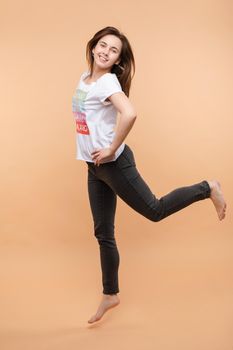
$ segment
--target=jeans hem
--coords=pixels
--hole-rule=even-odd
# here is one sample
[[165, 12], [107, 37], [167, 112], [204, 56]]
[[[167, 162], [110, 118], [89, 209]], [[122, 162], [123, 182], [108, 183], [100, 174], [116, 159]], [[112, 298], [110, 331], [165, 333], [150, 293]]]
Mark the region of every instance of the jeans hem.
[[205, 198], [209, 198], [211, 193], [211, 189], [208, 182], [205, 180], [201, 183], [204, 185], [204, 186], [206, 190], [205, 194]]
[[108, 291], [110, 292], [106, 291], [103, 291], [103, 294], [112, 295], [119, 293], [119, 289], [116, 291]]

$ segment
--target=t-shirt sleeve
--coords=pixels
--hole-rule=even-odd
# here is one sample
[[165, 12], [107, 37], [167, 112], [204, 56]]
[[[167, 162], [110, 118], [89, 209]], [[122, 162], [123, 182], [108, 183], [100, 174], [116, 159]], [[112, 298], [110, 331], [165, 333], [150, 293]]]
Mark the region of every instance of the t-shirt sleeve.
[[112, 73], [107, 73], [102, 77], [99, 88], [99, 98], [102, 103], [106, 105], [111, 103], [110, 101], [106, 101], [106, 99], [115, 93], [120, 92], [124, 93], [118, 80], [116, 75]]

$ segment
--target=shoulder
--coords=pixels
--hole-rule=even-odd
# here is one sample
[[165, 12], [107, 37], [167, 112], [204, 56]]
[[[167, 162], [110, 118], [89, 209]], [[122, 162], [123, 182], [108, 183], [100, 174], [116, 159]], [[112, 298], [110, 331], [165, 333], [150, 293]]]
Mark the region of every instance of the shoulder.
[[102, 78], [104, 79], [111, 80], [117, 80], [118, 82], [118, 79], [115, 73], [108, 72], [108, 73], [103, 74]]
[[83, 72], [80, 76], [80, 80], [86, 79], [85, 78], [89, 73], [87, 70]]
[[81, 83], [82, 84], [84, 79], [85, 79], [88, 74], [88, 71], [85, 71], [81, 73], [79, 77], [78, 84], [79, 87]]
[[109, 72], [104, 74], [103, 74], [101, 78], [99, 80], [100, 85], [104, 85], [104, 86], [108, 85], [112, 85], [116, 86], [121, 87], [121, 86], [116, 74], [114, 73]]
[[110, 96], [119, 92], [122, 92], [122, 88], [115, 73], [108, 72], [108, 73], [103, 74], [98, 80], [97, 82], [96, 91], [98, 91], [99, 100], [104, 104], [109, 104], [111, 103], [109, 99]]

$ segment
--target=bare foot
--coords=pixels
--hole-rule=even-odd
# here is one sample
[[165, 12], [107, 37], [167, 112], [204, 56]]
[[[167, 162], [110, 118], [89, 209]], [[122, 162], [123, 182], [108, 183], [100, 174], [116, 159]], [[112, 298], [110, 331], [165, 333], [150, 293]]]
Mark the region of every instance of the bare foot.
[[218, 216], [220, 220], [224, 219], [226, 214], [226, 203], [224, 199], [220, 184], [217, 180], [212, 180], [214, 181], [208, 181], [211, 191], [210, 195], [210, 199], [211, 199], [216, 209]]
[[101, 319], [105, 312], [111, 308], [115, 307], [116, 306], [120, 303], [120, 300], [117, 294], [109, 295], [111, 294], [103, 294], [102, 300], [97, 310], [96, 314], [91, 317], [88, 321], [88, 323], [93, 323]]

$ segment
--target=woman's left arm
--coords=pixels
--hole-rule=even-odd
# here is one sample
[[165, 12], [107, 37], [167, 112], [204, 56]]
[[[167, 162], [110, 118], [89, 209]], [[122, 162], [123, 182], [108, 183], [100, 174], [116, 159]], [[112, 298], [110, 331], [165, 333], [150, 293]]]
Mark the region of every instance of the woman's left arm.
[[127, 96], [121, 92], [117, 92], [119, 93], [115, 93], [108, 98], [113, 104], [120, 113], [120, 117], [119, 122], [116, 129], [114, 138], [110, 147], [108, 148], [99, 150], [92, 153], [93, 159], [96, 165], [99, 165], [101, 162], [101, 160], [111, 159], [118, 148], [122, 143], [125, 139], [132, 127], [137, 117], [136, 112], [132, 104]]
[[132, 104], [129, 99], [125, 94], [120, 93], [116, 93], [112, 95], [109, 98], [120, 114], [119, 122], [117, 128], [115, 132], [115, 136], [112, 143], [110, 147], [114, 153], [122, 143], [125, 139], [132, 127], [137, 117], [136, 112]]

